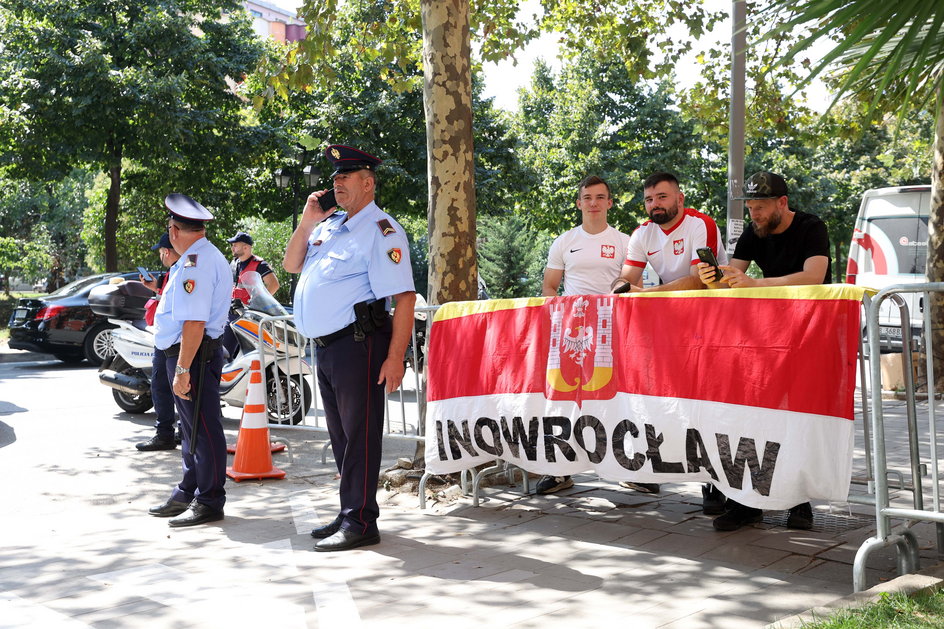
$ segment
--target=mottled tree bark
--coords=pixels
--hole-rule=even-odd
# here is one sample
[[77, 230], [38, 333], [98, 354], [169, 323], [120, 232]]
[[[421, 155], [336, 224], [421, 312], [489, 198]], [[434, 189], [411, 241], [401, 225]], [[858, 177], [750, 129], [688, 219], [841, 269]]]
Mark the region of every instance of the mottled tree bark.
[[[944, 85], [939, 89], [935, 139], [933, 153], [931, 184], [932, 191], [929, 224], [927, 275], [929, 282], [944, 282]], [[931, 347], [933, 351], [936, 389], [940, 393], [944, 387], [944, 293], [932, 294], [931, 305]]]
[[452, 301], [475, 299], [477, 292], [474, 162], [473, 149], [469, 14], [469, 0], [422, 0], [424, 84], [424, 104], [427, 128], [428, 184], [429, 192], [429, 304], [441, 304]]

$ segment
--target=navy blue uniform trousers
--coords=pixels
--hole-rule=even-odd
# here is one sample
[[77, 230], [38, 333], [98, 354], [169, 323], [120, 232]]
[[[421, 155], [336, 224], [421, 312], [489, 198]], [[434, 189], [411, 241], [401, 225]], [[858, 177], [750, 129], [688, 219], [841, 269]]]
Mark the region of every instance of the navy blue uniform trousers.
[[[225, 437], [221, 422], [220, 396], [219, 388], [223, 362], [222, 348], [211, 351], [206, 363], [201, 366], [198, 352], [191, 365], [191, 384], [190, 401], [174, 396], [181, 426], [183, 478], [172, 493], [172, 500], [189, 503], [194, 499], [215, 510], [222, 510], [225, 502], [225, 492], [224, 488], [227, 457]], [[195, 454], [190, 455], [190, 443], [193, 432], [193, 417], [197, 410], [200, 414]], [[172, 383], [178, 356], [167, 356], [165, 363], [166, 376]], [[203, 390], [200, 396], [200, 408], [194, 409], [200, 367], [205, 370], [203, 377]]]
[[166, 366], [166, 356], [162, 350], [155, 348], [154, 355], [152, 361], [151, 394], [153, 404], [157, 417], [155, 423], [157, 437], [164, 440], [174, 439], [175, 405], [171, 381], [169, 381]]
[[392, 328], [388, 325], [357, 342], [352, 334], [345, 336], [316, 351], [317, 375], [333, 452], [340, 475], [340, 511], [342, 528], [361, 534], [376, 534], [379, 509], [376, 496], [381, 460], [384, 413], [384, 385], [377, 385], [381, 366], [387, 356]]

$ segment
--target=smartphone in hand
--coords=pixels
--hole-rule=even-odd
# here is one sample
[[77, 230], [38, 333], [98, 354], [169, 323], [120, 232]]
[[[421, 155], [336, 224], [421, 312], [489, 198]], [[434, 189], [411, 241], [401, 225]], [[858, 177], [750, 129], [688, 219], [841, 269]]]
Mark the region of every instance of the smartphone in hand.
[[136, 269], [141, 276], [148, 282], [152, 281], [156, 278], [148, 271], [144, 268], [140, 266], [136, 267]]
[[337, 207], [337, 205], [334, 188], [328, 190], [325, 194], [318, 198], [319, 205], [324, 212], [328, 212]]
[[715, 276], [714, 281], [717, 282], [724, 276], [723, 271], [719, 268], [719, 264], [713, 251], [707, 247], [702, 248], [697, 248], [696, 252], [700, 261], [714, 267], [715, 271]]

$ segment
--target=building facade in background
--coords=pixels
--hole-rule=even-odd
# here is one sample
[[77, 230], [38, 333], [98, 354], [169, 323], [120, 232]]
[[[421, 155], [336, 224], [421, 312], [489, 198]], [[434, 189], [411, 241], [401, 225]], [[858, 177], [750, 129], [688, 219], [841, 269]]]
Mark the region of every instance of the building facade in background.
[[244, 0], [243, 5], [252, 17], [254, 29], [261, 37], [270, 37], [280, 42], [292, 42], [305, 39], [306, 35], [306, 28], [304, 22], [296, 17], [297, 12], [287, 10], [266, 2], [254, 0]]

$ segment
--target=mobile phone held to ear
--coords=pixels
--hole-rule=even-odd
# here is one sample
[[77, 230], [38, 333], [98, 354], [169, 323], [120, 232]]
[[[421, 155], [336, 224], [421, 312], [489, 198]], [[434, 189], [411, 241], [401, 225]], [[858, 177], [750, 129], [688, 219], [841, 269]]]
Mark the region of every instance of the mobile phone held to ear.
[[337, 205], [334, 188], [332, 188], [325, 194], [318, 198], [319, 204], [321, 208], [324, 212], [328, 212], [337, 207]]
[[147, 281], [153, 281], [154, 279], [153, 275], [143, 267], [138, 266], [136, 268], [139, 274]]
[[697, 248], [696, 252], [700, 261], [714, 267], [715, 271], [715, 282], [719, 281], [723, 276], [723, 271], [719, 268], [719, 264], [713, 251], [707, 247], [702, 248]]

